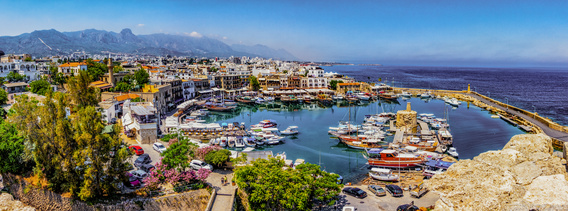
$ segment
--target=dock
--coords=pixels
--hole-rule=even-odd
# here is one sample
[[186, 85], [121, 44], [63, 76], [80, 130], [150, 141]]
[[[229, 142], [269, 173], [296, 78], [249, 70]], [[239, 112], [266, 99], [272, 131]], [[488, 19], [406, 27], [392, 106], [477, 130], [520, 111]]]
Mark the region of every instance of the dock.
[[425, 130], [429, 131], [429, 127], [427, 123], [423, 121], [419, 120], [416, 121], [419, 123], [419, 124], [422, 131], [426, 131]]
[[396, 130], [396, 126], [394, 124], [394, 120], [390, 120], [389, 122], [390, 126], [390, 129], [388, 129], [392, 132], [395, 132]]
[[517, 123], [509, 118], [506, 117], [500, 114], [498, 116], [505, 121], [514, 126], [517, 127], [518, 125]]
[[403, 143], [403, 140], [404, 132], [399, 129], [396, 129], [396, 131], [393, 141], [394, 144], [399, 144]]

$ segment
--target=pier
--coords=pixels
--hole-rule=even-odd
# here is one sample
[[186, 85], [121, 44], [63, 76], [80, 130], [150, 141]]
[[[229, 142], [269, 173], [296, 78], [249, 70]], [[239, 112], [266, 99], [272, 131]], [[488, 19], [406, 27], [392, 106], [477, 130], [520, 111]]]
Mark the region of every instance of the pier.
[[[427, 89], [405, 88], [396, 87], [392, 89], [397, 93], [404, 91], [410, 92], [413, 96], [414, 95], [430, 91], [434, 96], [459, 95], [463, 96], [462, 100], [471, 102], [476, 100], [488, 106], [496, 108], [509, 114], [514, 115], [528, 122], [541, 129], [543, 133], [554, 139], [552, 141], [563, 142], [568, 142], [568, 127], [560, 125], [546, 118], [540, 116], [536, 113], [533, 113], [498, 101], [475, 92], [466, 90], [461, 91], [451, 90], [437, 90]], [[556, 146], [563, 145], [560, 143], [555, 143]], [[528, 129], [528, 127], [524, 127], [523, 130]], [[532, 129], [530, 130], [534, 132], [536, 130]]]

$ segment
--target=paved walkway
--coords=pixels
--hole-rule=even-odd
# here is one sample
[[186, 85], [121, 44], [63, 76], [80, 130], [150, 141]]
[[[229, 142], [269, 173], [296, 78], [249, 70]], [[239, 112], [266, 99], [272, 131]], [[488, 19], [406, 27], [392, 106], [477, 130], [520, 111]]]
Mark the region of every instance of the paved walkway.
[[514, 110], [508, 109], [507, 108], [496, 104], [490, 101], [480, 97], [474, 94], [467, 94], [472, 97], [473, 97], [482, 102], [490, 106], [492, 106], [508, 112], [512, 114], [520, 117], [538, 126], [542, 129], [544, 133], [551, 137], [558, 139], [565, 142], [568, 142], [568, 133], [563, 132], [561, 131], [555, 130], [549, 127], [541, 122], [537, 120], [532, 118], [532, 116], [529, 116]]
[[[231, 181], [233, 177], [232, 171], [215, 169], [209, 176], [207, 179], [207, 182], [213, 185], [217, 192], [217, 194], [212, 206], [212, 211], [231, 211], [233, 208], [233, 204], [235, 196], [235, 192], [236, 186], [231, 186]], [[226, 176], [228, 181], [225, 185], [221, 184], [221, 178]]]

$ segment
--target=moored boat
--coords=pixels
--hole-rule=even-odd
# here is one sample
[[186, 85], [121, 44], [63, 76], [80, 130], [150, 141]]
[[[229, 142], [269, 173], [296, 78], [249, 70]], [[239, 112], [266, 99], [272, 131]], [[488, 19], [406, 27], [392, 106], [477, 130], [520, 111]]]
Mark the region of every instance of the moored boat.
[[380, 168], [372, 168], [370, 172], [369, 171], [369, 176], [374, 179], [384, 181], [398, 181], [399, 177], [398, 175], [394, 175], [392, 174], [392, 170], [388, 169]]
[[297, 126], [289, 126], [288, 128], [282, 131], [280, 131], [280, 134], [285, 135], [295, 135], [299, 133], [298, 128]]
[[386, 150], [380, 149], [374, 148], [376, 149], [371, 149], [366, 151], [366, 157], [370, 166], [388, 167], [405, 168], [410, 167], [414, 167], [420, 164], [424, 163], [424, 159], [418, 155], [405, 153], [399, 153], [394, 150]]

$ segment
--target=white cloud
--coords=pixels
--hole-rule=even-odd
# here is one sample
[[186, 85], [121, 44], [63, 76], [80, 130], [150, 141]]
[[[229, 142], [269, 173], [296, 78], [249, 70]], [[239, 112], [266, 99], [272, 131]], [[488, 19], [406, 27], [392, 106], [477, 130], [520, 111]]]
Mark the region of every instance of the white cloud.
[[183, 33], [185, 34], [192, 37], [199, 38], [203, 37], [203, 35], [197, 32], [194, 31], [190, 33], [185, 32], [187, 33]]
[[139, 24], [136, 26], [141, 27], [142, 27], [146, 24]]

